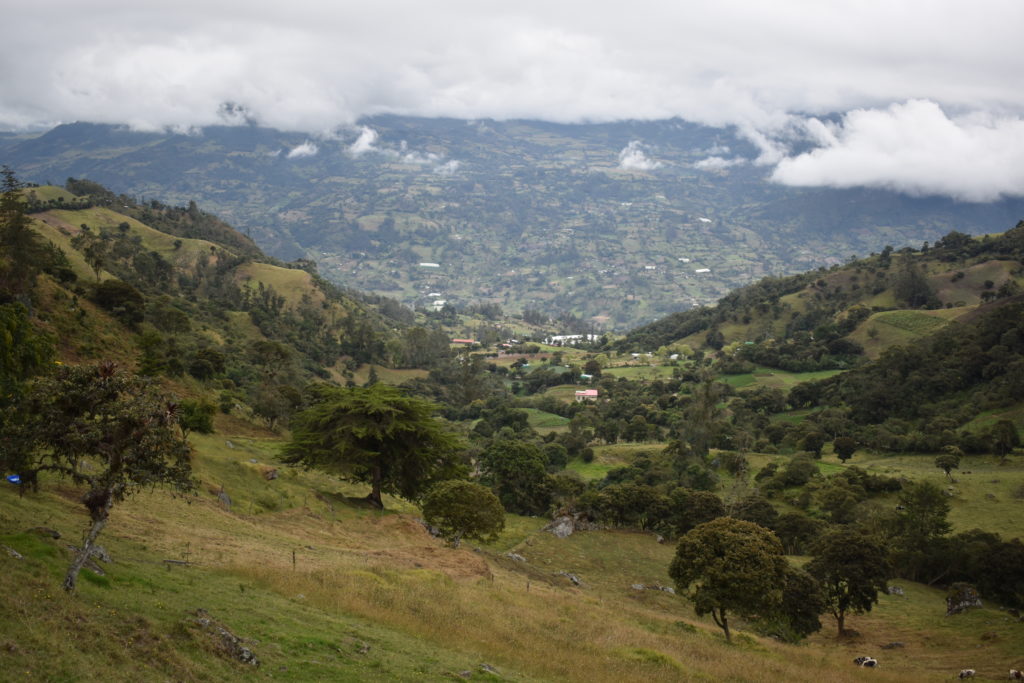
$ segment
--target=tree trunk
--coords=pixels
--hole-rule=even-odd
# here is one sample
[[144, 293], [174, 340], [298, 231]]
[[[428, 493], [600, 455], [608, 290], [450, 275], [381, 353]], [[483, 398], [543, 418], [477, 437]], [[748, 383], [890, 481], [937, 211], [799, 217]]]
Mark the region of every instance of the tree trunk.
[[97, 509], [91, 514], [92, 524], [86, 536], [82, 547], [71, 563], [62, 585], [66, 591], [73, 592], [76, 588], [77, 577], [82, 567], [89, 559], [94, 548], [96, 539], [104, 527], [108, 520], [111, 503], [107, 504]]
[[845, 611], [841, 611], [836, 613], [836, 617], [838, 626], [838, 632], [839, 636], [843, 636], [845, 632]]
[[731, 634], [729, 628], [728, 621], [725, 609], [717, 609], [712, 608], [711, 613], [714, 621], [724, 632], [727, 642], [731, 643]]
[[371, 492], [367, 497], [367, 499], [371, 504], [380, 509], [384, 509], [382, 498], [381, 488], [382, 486], [382, 474], [379, 466], [375, 466], [372, 470], [372, 477], [371, 484], [372, 488]]

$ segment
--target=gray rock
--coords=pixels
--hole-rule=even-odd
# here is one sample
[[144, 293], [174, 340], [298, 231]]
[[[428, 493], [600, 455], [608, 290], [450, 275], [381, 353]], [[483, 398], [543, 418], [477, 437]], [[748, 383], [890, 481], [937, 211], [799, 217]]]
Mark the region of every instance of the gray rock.
[[556, 518], [543, 529], [559, 538], [564, 538], [570, 536], [575, 530], [575, 523], [571, 516], [565, 515]]
[[526, 558], [521, 555], [517, 553], [509, 552], [505, 554], [506, 557], [515, 561], [525, 563], [527, 562]]
[[12, 548], [6, 545], [0, 545], [0, 549], [1, 548], [6, 551], [9, 555], [15, 559], [23, 559], [22, 555]]
[[892, 595], [904, 596], [905, 593], [903, 588], [897, 585], [892, 585], [887, 588], [887, 594]]
[[228, 510], [231, 510], [232, 502], [230, 496], [222, 489], [218, 492], [217, 496], [222, 505]]
[[647, 587], [643, 584], [632, 584], [631, 587], [633, 590], [640, 591], [646, 590]]
[[574, 586], [581, 586], [582, 582], [580, 578], [577, 576], [568, 572], [561, 571], [556, 573], [556, 575], [566, 577]]
[[961, 613], [971, 608], [979, 608], [983, 606], [977, 589], [969, 584], [963, 583], [954, 583], [946, 599], [947, 607], [947, 616], [949, 616]]

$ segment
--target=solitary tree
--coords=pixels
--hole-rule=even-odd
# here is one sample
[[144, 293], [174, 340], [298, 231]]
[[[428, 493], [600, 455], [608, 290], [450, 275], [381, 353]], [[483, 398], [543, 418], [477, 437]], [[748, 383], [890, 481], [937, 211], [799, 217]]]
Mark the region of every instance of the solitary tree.
[[30, 389], [16, 419], [4, 422], [2, 444], [14, 443], [32, 453], [32, 470], [53, 471], [87, 488], [81, 500], [88, 510], [91, 523], [64, 579], [63, 588], [74, 591], [78, 573], [93, 552], [96, 539], [107, 523], [112, 506], [142, 489], [163, 485], [182, 493], [194, 490], [188, 447], [177, 427], [177, 406], [166, 401], [148, 380], [118, 371], [112, 362], [93, 367], [63, 368], [52, 377], [40, 379]]
[[284, 462], [333, 472], [348, 480], [372, 485], [367, 500], [376, 507], [383, 508], [382, 493], [388, 493], [416, 501], [434, 482], [454, 477], [460, 469], [455, 457], [463, 442], [435, 415], [436, 405], [426, 400], [407, 395], [396, 387], [379, 383], [368, 387], [324, 387], [317, 390], [313, 406], [291, 417], [292, 439], [283, 447]]
[[[951, 473], [952, 469], [958, 469], [960, 461], [960, 455], [954, 452], [946, 452], [936, 457], [934, 463], [936, 467], [943, 470], [948, 478], [952, 480]], [[960, 449], [954, 446], [952, 448]]]
[[845, 632], [845, 619], [848, 613], [860, 614], [871, 610], [873, 604], [877, 603], [879, 591], [886, 590], [891, 571], [886, 550], [882, 542], [873, 536], [850, 527], [840, 527], [822, 536], [816, 545], [813, 559], [804, 568], [821, 582], [825, 595], [825, 605], [835, 618], [840, 636]]
[[425, 521], [432, 526], [436, 527], [452, 547], [458, 548], [463, 538], [491, 541], [497, 538], [497, 534], [504, 528], [505, 511], [497, 497], [488, 488], [473, 482], [458, 480], [448, 480], [435, 485], [424, 497], [422, 508]]
[[772, 532], [756, 524], [727, 517], [722, 517], [695, 527], [681, 539], [669, 570], [679, 592], [692, 602], [698, 615], [711, 614], [714, 621], [723, 631], [727, 641], [731, 640], [728, 617], [731, 612], [746, 618], [766, 617], [776, 614], [781, 606], [786, 564], [781, 544]]
[[1017, 447], [1021, 445], [1021, 440], [1016, 427], [1013, 422], [1003, 419], [995, 423], [990, 430], [989, 434], [995, 451], [1000, 457], [1004, 459]]
[[853, 438], [842, 436], [836, 438], [833, 442], [833, 449], [838, 459], [845, 464], [846, 461], [852, 457], [856, 450], [857, 445]]

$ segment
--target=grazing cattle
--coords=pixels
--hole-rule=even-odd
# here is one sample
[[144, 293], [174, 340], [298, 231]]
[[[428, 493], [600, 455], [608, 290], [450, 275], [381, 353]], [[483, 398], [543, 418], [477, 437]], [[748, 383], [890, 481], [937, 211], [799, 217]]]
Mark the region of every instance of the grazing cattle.
[[964, 669], [959, 672], [958, 677], [960, 680], [974, 677], [977, 671], [973, 669]]
[[1024, 680], [1024, 672], [1012, 668], [1009, 672], [1009, 680]]
[[866, 656], [859, 656], [853, 660], [853, 663], [862, 667], [874, 668], [878, 666], [877, 660], [872, 657]]

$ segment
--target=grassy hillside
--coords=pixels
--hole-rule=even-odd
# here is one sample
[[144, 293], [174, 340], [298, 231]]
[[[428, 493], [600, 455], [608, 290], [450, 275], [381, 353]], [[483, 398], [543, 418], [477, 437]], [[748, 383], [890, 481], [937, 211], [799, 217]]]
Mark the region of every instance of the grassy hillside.
[[[101, 577], [85, 571], [78, 595], [66, 596], [57, 586], [68, 556], [64, 544], [76, 540], [86, 521], [73, 488], [48, 479], [41, 494], [19, 497], [13, 487], [0, 488], [0, 542], [23, 556], [0, 555], [0, 583], [9, 617], [0, 622], [0, 670], [17, 673], [18, 680], [61, 680], [112, 675], [133, 679], [168, 676], [177, 680], [278, 679], [438, 680], [465, 675], [477, 680], [817, 680], [859, 680], [863, 675], [849, 660], [868, 651], [884, 664], [871, 675], [882, 680], [943, 680], [967, 665], [992, 678], [1019, 663], [1022, 626], [992, 606], [945, 619], [942, 591], [900, 581], [904, 596], [884, 596], [875, 611], [852, 620], [861, 637], [837, 641], [830, 627], [796, 647], [744, 632], [729, 646], [707, 619], [698, 619], [686, 602], [658, 590], [635, 590], [632, 584], [671, 585], [666, 572], [673, 549], [646, 533], [584, 531], [563, 540], [539, 531], [537, 523], [513, 517], [507, 534], [493, 546], [452, 551], [424, 532], [409, 505], [389, 499], [387, 513], [371, 511], [353, 500], [364, 492], [321, 475], [279, 468], [273, 440], [224, 434], [194, 438], [196, 471], [203, 482], [198, 496], [186, 501], [151, 492], [117, 508], [102, 542], [112, 559]], [[972, 462], [972, 475], [958, 476], [954, 521], [958, 525], [1021, 529], [1024, 519], [1007, 492], [1024, 480], [1024, 467]], [[194, 616], [200, 607], [242, 639], [262, 662], [258, 669], [232, 661]], [[861, 465], [926, 478], [943, 476], [920, 458], [865, 460]], [[63, 534], [56, 541], [30, 529], [41, 525]], [[903, 642], [898, 650], [879, 650], [879, 643]], [[621, 449], [598, 456], [601, 461], [626, 455]], [[231, 499], [230, 509], [215, 495], [223, 490]], [[505, 558], [507, 550], [519, 554], [526, 562]], [[279, 470], [277, 479], [264, 478], [271, 468]], [[580, 578], [576, 587], [560, 571]], [[998, 488], [996, 503], [984, 495]]]
[[[686, 601], [664, 589], [675, 547], [648, 530], [674, 513], [674, 495], [692, 487], [713, 490], [736, 516], [751, 493], [769, 494], [768, 511], [808, 514], [812, 523], [836, 522], [824, 491], [845, 487], [855, 499], [858, 522], [882, 529], [908, 481], [938, 483], [954, 533], [978, 528], [1013, 539], [1024, 526], [1024, 466], [1015, 453], [965, 455], [950, 481], [918, 442], [957, 425], [929, 408], [921, 423], [888, 422], [873, 435], [914, 445], [923, 455], [858, 447], [847, 465], [837, 459], [838, 435], [852, 429], [846, 408], [815, 404], [817, 393], [859, 370], [787, 371], [744, 360], [737, 348], [773, 302], [747, 299], [751, 320], [734, 308], [716, 324], [731, 335], [712, 367], [730, 370], [715, 378], [699, 358], [637, 366], [631, 355], [604, 354], [605, 375], [591, 385], [568, 384], [596, 351], [543, 348], [547, 362], [532, 354], [528, 373], [512, 367], [516, 353], [490, 365], [490, 355], [450, 355], [446, 329], [406, 329], [324, 283], [308, 269], [251, 258], [241, 237], [218, 241], [188, 234], [221, 234], [196, 210], [160, 211], [175, 231], [159, 230], [111, 206], [80, 206], [33, 213], [37, 231], [65, 251], [68, 263], [43, 272], [32, 295], [35, 327], [58, 340], [58, 363], [110, 359], [153, 376], [172, 397], [210, 403], [214, 432], [189, 435], [197, 491], [183, 498], [149, 490], [115, 506], [100, 541], [111, 558], [83, 571], [76, 594], [62, 592], [59, 581], [88, 521], [81, 488], [43, 472], [38, 493], [0, 481], [0, 679], [23, 680], [382, 680], [578, 680], [582, 681], [769, 680], [944, 680], [968, 666], [991, 678], [1020, 667], [1024, 624], [994, 604], [947, 619], [943, 589], [897, 580], [905, 595], [883, 595], [873, 612], [847, 618], [857, 633], [836, 638], [834, 622], [798, 645], [782, 643], [735, 618], [733, 643]], [[451, 549], [427, 532], [411, 502], [386, 497], [384, 511], [366, 506], [366, 487], [280, 463], [288, 414], [301, 406], [308, 381], [367, 383], [374, 377], [447, 401], [444, 413], [464, 426], [473, 467], [487, 473], [486, 451], [526, 453], [561, 444], [569, 471], [550, 477], [552, 461], [541, 462], [537, 488], [560, 489], [535, 512], [603, 510], [602, 504], [653, 501], [633, 522], [599, 520], [607, 527], [559, 539], [545, 531], [546, 517], [508, 515], [506, 529], [495, 542]], [[821, 343], [853, 315], [848, 335], [898, 335], [933, 342], [939, 355], [963, 341], [969, 359], [944, 354], [954, 365], [984, 364], [986, 378], [1003, 378], [1005, 361], [1024, 340], [1014, 325], [1016, 300], [1012, 293], [979, 306], [824, 313], [823, 302], [852, 287], [854, 272], [837, 272], [768, 287], [803, 315], [822, 315], [806, 340]], [[1004, 381], [1002, 397], [963, 417], [968, 435], [1021, 419], [1023, 403], [1009, 401], [1017, 385]], [[695, 424], [720, 430], [707, 457], [681, 449]], [[801, 459], [811, 471], [801, 486], [758, 476], [771, 464], [782, 474]], [[429, 370], [401, 367], [395, 358], [428, 346], [441, 348]], [[930, 380], [940, 360], [917, 363], [909, 351], [897, 357]], [[867, 673], [850, 663], [861, 654], [877, 655], [883, 667]], [[574, 390], [598, 386], [601, 401], [575, 404]], [[820, 429], [823, 458], [798, 457]], [[869, 387], [892, 399], [895, 371]], [[255, 653], [261, 666], [242, 663], [232, 654], [239, 644]], [[811, 406], [786, 410], [785, 391]]]

